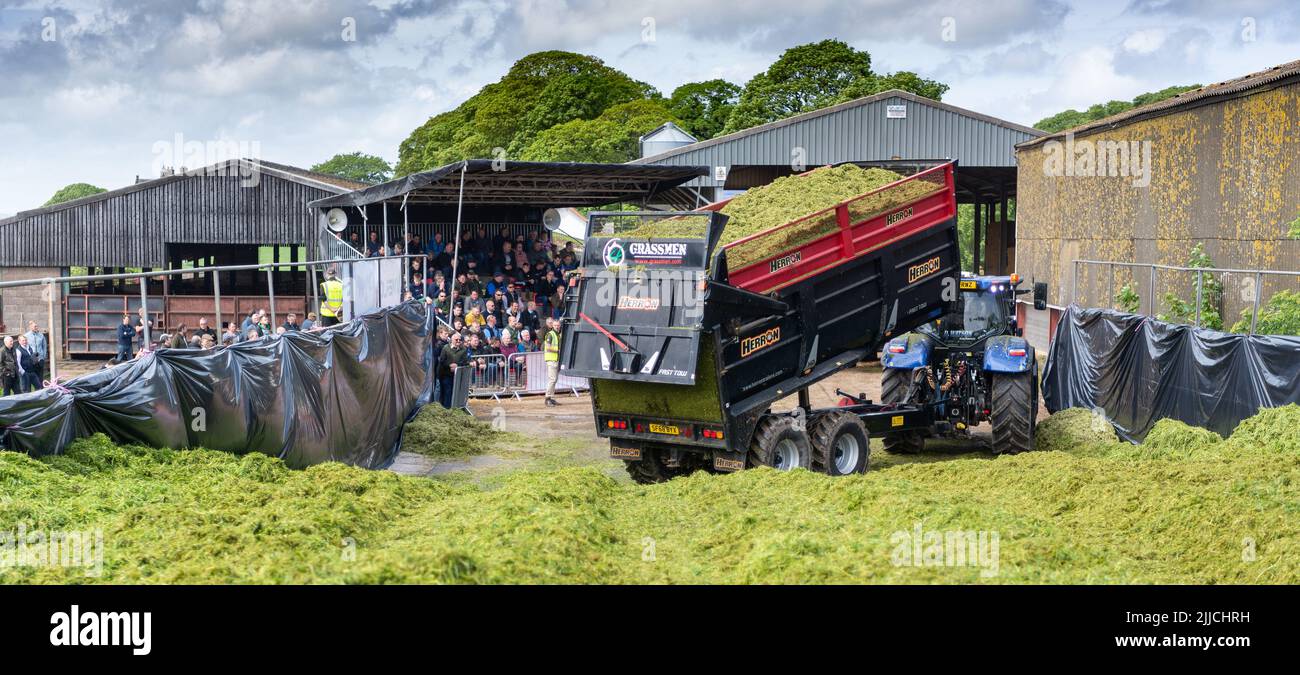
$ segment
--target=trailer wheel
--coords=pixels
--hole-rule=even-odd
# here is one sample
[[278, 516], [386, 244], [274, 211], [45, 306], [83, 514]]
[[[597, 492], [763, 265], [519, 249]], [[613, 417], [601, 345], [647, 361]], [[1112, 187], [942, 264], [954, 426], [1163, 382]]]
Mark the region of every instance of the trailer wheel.
[[750, 467], [765, 466], [785, 471], [801, 468], [807, 469], [811, 467], [811, 457], [812, 453], [807, 432], [797, 424], [793, 417], [785, 416], [767, 416], [757, 425], [748, 455], [748, 463]]
[[1035, 387], [1033, 373], [997, 375], [993, 377], [991, 422], [993, 434], [993, 449], [996, 454], [1015, 454], [1034, 450], [1034, 437], [1038, 404], [1034, 397]]
[[[925, 436], [922, 431], [909, 431], [884, 434], [881, 439], [884, 449], [892, 454], [919, 454], [924, 450]], [[895, 369], [885, 369], [882, 375], [882, 387], [881, 402], [888, 404], [906, 403], [904, 399], [909, 386], [909, 382], [912, 372]]]
[[842, 412], [824, 414], [810, 428], [813, 470], [836, 476], [858, 473], [865, 473], [868, 467], [870, 450], [868, 433], [860, 418], [854, 414]]
[[688, 466], [678, 467], [668, 467], [663, 463], [661, 455], [663, 451], [651, 448], [647, 448], [642, 451], [642, 458], [638, 460], [624, 460], [626, 470], [635, 483], [642, 484], [654, 484], [666, 482], [674, 478], [692, 473], [694, 469]]

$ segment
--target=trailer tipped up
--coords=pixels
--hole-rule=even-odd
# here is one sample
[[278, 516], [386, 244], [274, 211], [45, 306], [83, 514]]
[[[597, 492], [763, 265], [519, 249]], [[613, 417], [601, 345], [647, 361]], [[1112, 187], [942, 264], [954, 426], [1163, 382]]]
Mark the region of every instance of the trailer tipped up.
[[[954, 298], [959, 269], [953, 163], [946, 163], [774, 228], [719, 246], [726, 220], [718, 204], [701, 211], [674, 213], [593, 213], [590, 218], [581, 275], [569, 293], [562, 338], [561, 370], [567, 374], [590, 378], [598, 433], [611, 439], [611, 455], [626, 461], [635, 480], [652, 483], [698, 469], [732, 471], [749, 467], [810, 468], [838, 475], [866, 470], [869, 434], [931, 426], [933, 409], [925, 405], [876, 405], [861, 400], [847, 408], [811, 410], [807, 387], [876, 354], [884, 342], [944, 315]], [[791, 412], [772, 412], [773, 403], [794, 395], [800, 403]]]

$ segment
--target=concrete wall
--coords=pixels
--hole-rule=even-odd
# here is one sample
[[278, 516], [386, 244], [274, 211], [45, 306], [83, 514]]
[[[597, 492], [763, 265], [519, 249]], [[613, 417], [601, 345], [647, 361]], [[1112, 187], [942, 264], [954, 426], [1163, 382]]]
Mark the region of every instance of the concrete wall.
[[[1051, 158], [1043, 142], [1018, 149], [1017, 271], [1025, 277], [1051, 283], [1050, 303], [1063, 306], [1073, 301], [1092, 306], [1109, 306], [1115, 292], [1127, 283], [1145, 298], [1141, 311], [1149, 312], [1149, 274], [1117, 269], [1113, 280], [1108, 268], [1081, 266], [1077, 295], [1071, 284], [1073, 258], [1184, 265], [1194, 244], [1202, 242], [1218, 268], [1300, 270], [1300, 241], [1288, 239], [1288, 225], [1300, 212], [1300, 85], [1292, 84], [1075, 138], [1075, 143], [1105, 141], [1150, 143], [1150, 185], [1137, 187], [1134, 176], [1097, 177], [1048, 175]], [[1240, 275], [1225, 279], [1225, 323], [1230, 326], [1252, 302], [1255, 279]], [[1161, 273], [1154, 291], [1157, 298], [1171, 291], [1190, 301], [1194, 298], [1194, 274]], [[1275, 278], [1264, 283], [1263, 300], [1279, 289], [1297, 287], [1297, 281]], [[1164, 302], [1157, 302], [1155, 312], [1165, 311]]]
[[[27, 320], [35, 320], [43, 331], [49, 332], [52, 352], [61, 354], [63, 312], [61, 286], [57, 284], [52, 286], [38, 285], [0, 289], [0, 315], [5, 326], [5, 334], [11, 335], [26, 331]], [[59, 277], [61, 271], [57, 268], [19, 267], [0, 267], [0, 281], [13, 281]], [[52, 329], [48, 321], [48, 292], [54, 292], [54, 325]]]

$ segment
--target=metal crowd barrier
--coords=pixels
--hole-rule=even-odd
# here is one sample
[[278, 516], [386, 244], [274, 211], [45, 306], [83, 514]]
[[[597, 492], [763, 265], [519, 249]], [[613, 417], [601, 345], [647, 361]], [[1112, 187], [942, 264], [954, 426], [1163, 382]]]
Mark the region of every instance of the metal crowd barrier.
[[[502, 396], [520, 399], [524, 396], [543, 394], [547, 388], [547, 375], [543, 351], [512, 354], [509, 358], [498, 354], [471, 357], [471, 361], [477, 362], [471, 380], [470, 395], [474, 397], [489, 397], [499, 401]], [[566, 391], [575, 397], [590, 387], [586, 378], [568, 376], [561, 374], [557, 380], [556, 392]]]

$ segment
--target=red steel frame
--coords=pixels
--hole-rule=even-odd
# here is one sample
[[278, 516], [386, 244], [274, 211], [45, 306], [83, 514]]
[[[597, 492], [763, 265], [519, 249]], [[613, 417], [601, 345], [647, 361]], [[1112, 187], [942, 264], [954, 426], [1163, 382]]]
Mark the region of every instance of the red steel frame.
[[[729, 270], [729, 284], [754, 292], [765, 293], [774, 291], [944, 222], [956, 216], [955, 163], [950, 162], [926, 170], [828, 208], [725, 245], [724, 251], [835, 211], [840, 230], [734, 270]], [[941, 171], [944, 183], [931, 194], [912, 202], [902, 204], [858, 221], [851, 223], [849, 209], [854, 202]], [[775, 271], [770, 270], [772, 261], [793, 255], [801, 252], [800, 260]], [[891, 224], [887, 222], [887, 217], [909, 207], [913, 212]], [[710, 204], [702, 210], [720, 210], [731, 200]]]

